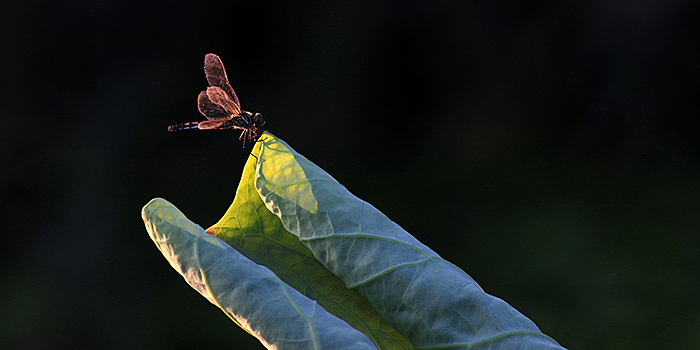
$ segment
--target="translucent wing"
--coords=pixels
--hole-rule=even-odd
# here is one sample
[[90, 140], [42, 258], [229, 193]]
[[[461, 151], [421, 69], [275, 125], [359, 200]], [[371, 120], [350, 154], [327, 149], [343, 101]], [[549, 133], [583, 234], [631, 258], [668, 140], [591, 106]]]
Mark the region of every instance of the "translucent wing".
[[228, 118], [224, 119], [220, 119], [208, 120], [200, 122], [199, 121], [198, 128], [201, 129], [215, 129], [227, 122], [231, 118]]
[[205, 64], [204, 68], [206, 77], [210, 86], [215, 86], [221, 88], [228, 96], [237, 107], [240, 114], [240, 103], [234, 91], [229, 82], [222, 62], [217, 55], [210, 53], [205, 56]]
[[230, 114], [238, 115], [242, 113], [239, 105], [235, 104], [226, 94], [223, 89], [215, 86], [211, 86], [207, 89], [206, 93], [211, 101], [216, 104], [222, 107], [227, 112]]
[[206, 91], [201, 91], [198, 97], [198, 108], [201, 114], [202, 114], [208, 119], [213, 120], [225, 118], [229, 117], [231, 113], [227, 113], [224, 108], [217, 104], [211, 101], [208, 96]]

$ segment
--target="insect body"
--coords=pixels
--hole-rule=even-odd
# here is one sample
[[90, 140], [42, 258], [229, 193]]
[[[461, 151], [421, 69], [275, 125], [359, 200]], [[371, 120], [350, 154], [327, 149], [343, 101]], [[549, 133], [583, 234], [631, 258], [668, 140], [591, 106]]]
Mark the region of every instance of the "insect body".
[[210, 53], [206, 55], [204, 68], [206, 77], [210, 86], [198, 95], [198, 110], [208, 119], [200, 122], [191, 122], [169, 126], [168, 131], [174, 131], [192, 129], [242, 129], [239, 139], [245, 143], [245, 139], [251, 140], [257, 140], [264, 131], [263, 127], [265, 123], [263, 116], [259, 113], [253, 113], [241, 110], [240, 103], [228, 80], [223, 64], [218, 56]]

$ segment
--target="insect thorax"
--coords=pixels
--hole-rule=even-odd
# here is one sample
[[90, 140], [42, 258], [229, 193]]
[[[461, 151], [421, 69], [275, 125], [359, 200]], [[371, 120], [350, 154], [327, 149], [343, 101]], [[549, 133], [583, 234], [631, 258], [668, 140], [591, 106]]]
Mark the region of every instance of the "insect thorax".
[[242, 111], [239, 115], [239, 117], [233, 119], [233, 125], [237, 127], [246, 129], [250, 128], [253, 124], [252, 119], [252, 115], [251, 113], [246, 111]]
[[261, 114], [257, 112], [254, 116], [251, 112], [246, 111], [242, 111], [239, 117], [233, 119], [232, 122], [234, 127], [247, 129], [254, 128], [261, 128], [265, 123], [263, 118]]

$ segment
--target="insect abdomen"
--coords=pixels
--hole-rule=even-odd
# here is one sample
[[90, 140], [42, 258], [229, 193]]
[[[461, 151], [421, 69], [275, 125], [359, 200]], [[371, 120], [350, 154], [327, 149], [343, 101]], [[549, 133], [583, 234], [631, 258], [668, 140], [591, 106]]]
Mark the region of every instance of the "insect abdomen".
[[168, 131], [175, 131], [191, 129], [198, 129], [198, 126], [199, 122], [187, 122], [189, 123], [185, 123], [174, 125], [172, 125], [168, 127]]

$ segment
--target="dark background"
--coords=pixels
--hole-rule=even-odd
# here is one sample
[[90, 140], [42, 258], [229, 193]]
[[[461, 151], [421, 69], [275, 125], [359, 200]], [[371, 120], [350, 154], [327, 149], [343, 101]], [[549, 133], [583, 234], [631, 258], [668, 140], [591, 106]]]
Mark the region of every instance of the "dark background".
[[162, 256], [148, 236], [140, 216], [141, 207], [154, 197], [166, 198], [205, 229], [217, 221], [231, 202], [247, 155], [233, 131], [167, 133], [167, 125], [204, 119], [196, 109], [196, 95], [207, 86], [202, 68], [205, 53], [220, 54], [245, 110], [264, 113], [271, 131], [334, 176], [354, 194], [371, 203], [441, 255], [466, 271], [489, 293], [502, 298], [533, 320], [542, 330], [570, 349], [688, 349], [700, 347], [700, 254], [700, 181], [698, 4], [691, 1], [490, 1], [420, 2], [416, 1], [270, 2], [65, 1], [55, 1], [4, 1], [0, 7], [0, 114], [0, 190], [3, 236], [0, 279], [0, 346], [6, 349], [154, 349], [221, 348], [260, 349], [261, 345], [187, 285]]

